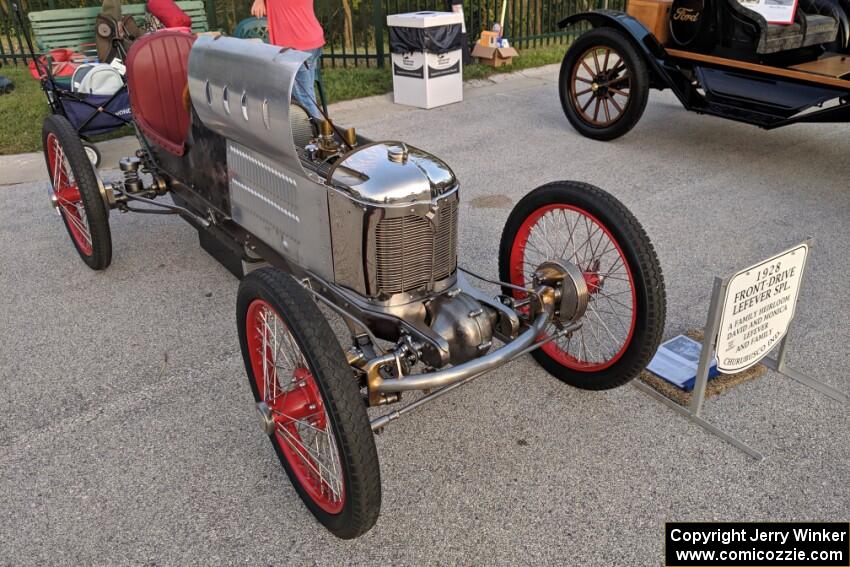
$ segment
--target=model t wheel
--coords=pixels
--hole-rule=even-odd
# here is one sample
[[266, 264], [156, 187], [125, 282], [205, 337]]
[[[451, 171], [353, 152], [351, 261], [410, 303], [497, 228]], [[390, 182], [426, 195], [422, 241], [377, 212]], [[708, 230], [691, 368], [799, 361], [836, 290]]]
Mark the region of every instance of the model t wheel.
[[[587, 303], [579, 329], [547, 343], [531, 353], [537, 362], [556, 378], [583, 389], [600, 390], [620, 386], [638, 375], [655, 353], [662, 335], [666, 309], [666, 303], [662, 273], [652, 245], [640, 224], [619, 201], [596, 187], [582, 183], [564, 181], [547, 184], [534, 190], [521, 200], [510, 214], [502, 235], [499, 260], [500, 279], [518, 286], [529, 287], [536, 269], [545, 262], [554, 261], [571, 264], [581, 271]], [[505, 288], [504, 293], [519, 299], [526, 297], [522, 291]], [[547, 331], [547, 337], [558, 332], [561, 325], [552, 323]]]
[[606, 141], [622, 136], [632, 129], [642, 116], [648, 99], [649, 79], [644, 62], [631, 43], [622, 33], [611, 28], [602, 27], [591, 30], [580, 37], [571, 45], [564, 57], [560, 71], [559, 88], [561, 104], [568, 119], [575, 129], [585, 137]]
[[43, 149], [52, 187], [51, 200], [61, 215], [74, 245], [84, 262], [91, 268], [97, 270], [106, 268], [111, 262], [112, 248], [107, 209], [100, 191], [100, 185], [92, 165], [76, 132], [66, 118], [58, 115], [51, 115], [45, 120], [43, 128]]
[[260, 414], [263, 429], [269, 436], [280, 460], [296, 490], [309, 509], [324, 526], [340, 538], [354, 538], [368, 531], [375, 523], [379, 514], [381, 496], [379, 467], [376, 449], [365, 406], [359, 392], [359, 386], [331, 329], [314, 302], [292, 277], [278, 270], [266, 268], [251, 273], [240, 284], [237, 304], [239, 337], [247, 374]]

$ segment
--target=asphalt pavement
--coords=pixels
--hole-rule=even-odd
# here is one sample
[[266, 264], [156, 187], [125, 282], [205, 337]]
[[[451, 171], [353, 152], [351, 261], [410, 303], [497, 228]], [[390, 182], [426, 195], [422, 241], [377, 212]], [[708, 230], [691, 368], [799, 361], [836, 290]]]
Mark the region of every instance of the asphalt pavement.
[[[650, 566], [662, 564], [662, 523], [675, 520], [850, 520], [850, 424], [847, 407], [773, 372], [706, 402], [705, 416], [768, 456], [758, 463], [630, 386], [602, 393], [575, 390], [556, 381], [526, 357], [393, 423], [376, 441], [381, 462], [384, 507], [376, 528], [356, 541], [338, 541], [313, 520], [290, 485], [259, 425], [238, 348], [235, 320], [236, 279], [199, 248], [192, 228], [177, 218], [111, 213], [114, 261], [107, 271], [94, 273], [81, 263], [47, 198], [48, 185], [43, 180], [0, 187], [0, 565], [327, 565], [526, 564]], [[850, 210], [846, 125], [801, 125], [770, 132], [684, 111], [669, 94], [653, 92], [643, 121], [626, 137], [608, 144], [583, 139], [569, 127], [558, 102], [554, 66], [468, 87], [466, 102], [430, 111], [395, 108], [383, 97], [334, 106], [337, 119], [374, 139], [401, 139], [446, 159], [462, 183], [460, 263], [476, 271], [495, 276], [498, 239], [511, 206], [532, 188], [554, 179], [579, 179], [605, 188], [632, 209], [654, 242], [666, 277], [668, 301], [667, 337], [704, 325], [713, 276], [726, 275], [813, 235], [815, 240], [793, 330], [789, 363], [847, 393], [850, 334]], [[0, 180], [10, 180], [13, 161], [5, 160]]]

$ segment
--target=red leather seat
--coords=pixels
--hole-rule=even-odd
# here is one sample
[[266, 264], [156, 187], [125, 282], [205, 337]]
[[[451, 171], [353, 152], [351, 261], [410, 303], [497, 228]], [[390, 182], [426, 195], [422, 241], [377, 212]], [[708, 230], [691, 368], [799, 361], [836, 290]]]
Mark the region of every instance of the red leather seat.
[[188, 56], [196, 37], [192, 34], [178, 31], [165, 30], [143, 36], [133, 43], [127, 57], [127, 74], [131, 108], [136, 124], [148, 138], [168, 151], [179, 156], [183, 156], [190, 117], [183, 101], [183, 94], [188, 84]]

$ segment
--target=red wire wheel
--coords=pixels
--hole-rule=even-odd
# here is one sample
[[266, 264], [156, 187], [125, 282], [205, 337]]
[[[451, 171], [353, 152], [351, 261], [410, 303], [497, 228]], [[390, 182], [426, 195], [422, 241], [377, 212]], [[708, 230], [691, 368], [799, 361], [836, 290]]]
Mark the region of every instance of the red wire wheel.
[[376, 449], [360, 388], [335, 336], [313, 300], [291, 276], [274, 268], [253, 271], [241, 282], [237, 302], [238, 324], [244, 362], [253, 394], [260, 410], [263, 428], [269, 436], [281, 463], [299, 495], [316, 518], [339, 538], [353, 538], [366, 532], [374, 525], [380, 511], [380, 476]]
[[339, 513], [344, 506], [345, 493], [338, 447], [329, 424], [330, 420], [314, 376], [288, 328], [272, 306], [265, 300], [256, 298], [248, 306], [246, 329], [250, 361], [260, 400], [268, 405], [274, 425], [274, 438], [299, 483], [312, 500], [323, 510], [331, 514]]
[[[504, 229], [500, 251], [500, 276], [502, 280], [521, 287], [531, 287], [533, 274], [542, 263], [552, 259], [571, 263], [581, 269], [589, 294], [588, 305], [578, 330], [544, 344], [533, 356], [549, 372], [565, 382], [585, 389], [607, 389], [621, 385], [636, 376], [646, 365], [657, 348], [663, 332], [666, 304], [662, 275], [653, 247], [639, 223], [620, 202], [596, 187], [575, 182], [557, 182], [539, 188], [527, 195], [513, 210]], [[504, 293], [523, 300], [526, 293], [506, 287]], [[562, 326], [553, 322], [547, 330], [546, 336], [554, 335]]]
[[92, 251], [91, 236], [87, 218], [80, 193], [69, 167], [62, 147], [57, 136], [53, 133], [49, 133], [47, 137], [47, 160], [52, 184], [52, 188], [58, 208], [66, 223], [72, 238], [82, 254], [91, 255]]
[[[541, 349], [562, 365], [574, 370], [592, 372], [607, 369], [620, 359], [633, 338], [636, 320], [634, 280], [621, 247], [611, 233], [594, 215], [573, 205], [559, 203], [546, 205], [532, 212], [523, 223], [513, 243], [510, 259], [512, 284], [526, 287], [531, 285], [533, 273], [540, 264], [551, 258], [551, 250], [557, 250], [560, 257], [578, 266], [582, 272], [590, 294], [586, 318], [581, 329], [573, 334], [548, 343]], [[514, 290], [515, 297], [522, 294]]]
[[92, 165], [76, 132], [63, 116], [52, 115], [45, 120], [43, 131], [43, 147], [51, 188], [51, 200], [61, 215], [74, 245], [83, 261], [93, 269], [104, 269], [111, 261], [111, 236], [108, 223], [108, 212], [100, 192], [100, 186]]

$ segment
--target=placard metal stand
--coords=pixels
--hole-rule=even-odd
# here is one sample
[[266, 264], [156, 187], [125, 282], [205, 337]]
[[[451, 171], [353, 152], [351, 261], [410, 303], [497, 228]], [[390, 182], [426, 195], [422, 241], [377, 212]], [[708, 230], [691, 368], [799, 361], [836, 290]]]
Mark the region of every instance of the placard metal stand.
[[[764, 458], [763, 454], [732, 435], [724, 431], [700, 416], [705, 397], [711, 360], [714, 355], [724, 301], [729, 283], [732, 278], [715, 277], [701, 349], [695, 383], [688, 406], [680, 405], [639, 380], [632, 381], [635, 387], [684, 416], [693, 422], [759, 461]], [[778, 345], [778, 351], [775, 358], [771, 358], [768, 353], [759, 361], [768, 368], [809, 387], [835, 400], [847, 404], [848, 396], [842, 392], [799, 371], [789, 367], [786, 363], [786, 357], [790, 332], [790, 325]], [[810, 250], [815, 241], [810, 237], [805, 243]]]

